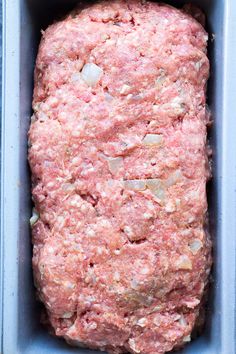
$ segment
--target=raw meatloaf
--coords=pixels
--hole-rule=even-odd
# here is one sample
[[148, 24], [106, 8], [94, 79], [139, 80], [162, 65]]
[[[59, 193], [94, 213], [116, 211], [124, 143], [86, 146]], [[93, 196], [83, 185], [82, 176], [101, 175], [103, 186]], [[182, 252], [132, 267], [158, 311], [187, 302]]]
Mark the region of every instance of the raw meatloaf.
[[127, 352], [148, 354], [163, 353], [180, 347], [191, 339], [191, 333], [199, 318], [211, 263], [211, 243], [204, 229], [207, 206], [206, 195], [206, 182], [209, 177], [206, 138], [209, 115], [206, 108], [205, 90], [209, 72], [209, 63], [206, 55], [207, 35], [201, 24], [193, 17], [185, 12], [163, 4], [134, 1], [111, 1], [100, 3], [75, 11], [64, 20], [49, 27], [43, 34], [35, 68], [34, 113], [29, 134], [30, 145], [29, 158], [32, 173], [34, 213], [31, 219], [34, 249], [33, 259], [34, 277], [39, 297], [45, 305], [48, 321], [55, 334], [63, 337], [71, 344], [82, 345], [115, 353]]

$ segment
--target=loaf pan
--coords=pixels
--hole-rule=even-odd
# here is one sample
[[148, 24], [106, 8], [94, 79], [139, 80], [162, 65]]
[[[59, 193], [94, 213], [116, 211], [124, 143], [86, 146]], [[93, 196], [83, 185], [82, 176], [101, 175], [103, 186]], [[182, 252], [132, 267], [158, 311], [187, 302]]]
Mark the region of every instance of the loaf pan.
[[[40, 35], [40, 30], [53, 21], [59, 13], [64, 13], [72, 8], [76, 1], [66, 0], [4, 0], [3, 5], [3, 73], [1, 163], [1, 251], [0, 275], [1, 287], [0, 297], [1, 323], [0, 327], [1, 335], [1, 354], [67, 354], [71, 353], [88, 354], [97, 352], [79, 348], [71, 348], [63, 340], [50, 336], [40, 322], [40, 306], [36, 300], [32, 277], [31, 262], [32, 250], [29, 223], [31, 212], [30, 181], [27, 160], [27, 131], [30, 123], [33, 81], [33, 71]], [[213, 178], [208, 187], [210, 230], [214, 245], [213, 253], [214, 263], [208, 303], [206, 313], [206, 324], [201, 336], [186, 346], [180, 353], [193, 354], [236, 354], [235, 302], [236, 282], [235, 278], [236, 256], [236, 129], [236, 2], [232, 0], [192, 0], [193, 3], [201, 7], [207, 16], [207, 29], [210, 34], [209, 47], [209, 55], [211, 62], [211, 75], [208, 88], [208, 101], [214, 122], [208, 136], [213, 150]], [[168, 2], [179, 7], [186, 2], [177, 0]]]

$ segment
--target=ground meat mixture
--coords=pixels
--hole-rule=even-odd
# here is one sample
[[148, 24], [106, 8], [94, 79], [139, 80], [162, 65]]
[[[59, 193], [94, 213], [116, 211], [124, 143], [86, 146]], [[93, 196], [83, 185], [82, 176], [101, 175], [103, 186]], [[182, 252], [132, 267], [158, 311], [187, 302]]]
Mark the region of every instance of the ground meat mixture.
[[39, 297], [45, 305], [49, 322], [55, 334], [63, 337], [71, 344], [104, 350], [113, 353], [126, 352], [148, 354], [164, 353], [180, 347], [191, 340], [191, 334], [199, 315], [211, 265], [211, 245], [208, 234], [204, 231], [207, 206], [206, 193], [206, 182], [209, 177], [206, 145], [207, 125], [209, 121], [205, 92], [209, 71], [209, 64], [206, 53], [208, 35], [197, 19], [203, 20], [201, 13], [175, 9], [171, 6], [143, 1], [120, 1], [99, 2], [82, 10], [76, 10], [65, 19], [50, 26], [43, 34], [36, 63], [32, 121], [29, 133], [29, 159], [32, 175], [34, 210], [31, 220], [34, 249], [33, 259], [34, 277]]

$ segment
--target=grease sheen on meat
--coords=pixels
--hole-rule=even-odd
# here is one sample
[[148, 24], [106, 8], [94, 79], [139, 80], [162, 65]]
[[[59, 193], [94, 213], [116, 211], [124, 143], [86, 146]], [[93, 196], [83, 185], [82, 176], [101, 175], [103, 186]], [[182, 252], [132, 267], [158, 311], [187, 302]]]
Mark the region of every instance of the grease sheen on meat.
[[113, 1], [99, 3], [82, 10], [75, 11], [64, 20], [51, 25], [43, 34], [36, 63], [33, 107], [34, 113], [29, 133], [30, 146], [29, 153], [36, 213], [32, 220], [34, 252], [33, 257], [34, 276], [39, 297], [45, 305], [49, 323], [57, 336], [62, 336], [71, 344], [87, 346], [116, 353], [126, 352], [150, 354], [167, 352], [188, 342], [199, 315], [211, 263], [211, 243], [204, 229], [207, 208], [206, 193], [206, 182], [209, 177], [206, 138], [209, 115], [206, 108], [205, 88], [209, 73], [209, 64], [206, 54], [207, 34], [201, 24], [189, 14], [166, 5], [148, 2], [128, 1]]

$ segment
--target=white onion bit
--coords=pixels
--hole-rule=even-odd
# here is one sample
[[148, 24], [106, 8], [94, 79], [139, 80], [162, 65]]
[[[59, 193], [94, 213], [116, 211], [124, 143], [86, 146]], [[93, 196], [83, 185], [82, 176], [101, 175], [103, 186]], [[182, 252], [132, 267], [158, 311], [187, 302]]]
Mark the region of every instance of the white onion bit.
[[141, 180], [137, 179], [135, 180], [125, 180], [124, 183], [124, 188], [129, 189], [136, 191], [142, 191], [146, 189], [147, 187], [152, 193], [152, 194], [156, 196], [159, 200], [163, 201], [165, 198], [165, 189], [163, 185], [163, 182], [159, 179], [151, 179]]
[[131, 349], [136, 353], [140, 353], [140, 350], [137, 349], [136, 346], [135, 340], [132, 338], [130, 338], [128, 342], [129, 344]]
[[32, 215], [30, 219], [30, 225], [32, 226], [38, 221], [39, 217], [39, 213], [37, 212], [35, 208], [33, 208], [32, 213]]
[[139, 284], [137, 280], [136, 279], [132, 279], [130, 283], [132, 289], [137, 290], [139, 288]]
[[163, 70], [159, 76], [158, 76], [156, 80], [156, 84], [157, 88], [161, 88], [163, 85], [166, 79], [166, 76], [164, 70]]
[[198, 253], [197, 252], [201, 249], [203, 245], [201, 241], [199, 239], [195, 239], [194, 241], [189, 244], [189, 247], [191, 251], [194, 255]]
[[158, 199], [163, 200], [165, 199], [165, 189], [164, 189], [162, 181], [159, 179], [147, 179], [146, 182], [146, 184], [148, 188]]
[[181, 315], [180, 319], [178, 320], [180, 321], [178, 321], [181, 326], [187, 326], [187, 322], [183, 315]]
[[120, 280], [120, 273], [116, 271], [113, 276], [114, 281], [115, 281], [119, 282]]
[[146, 182], [147, 187], [152, 191], [155, 191], [161, 187], [162, 183], [163, 182], [159, 179], [147, 179]]
[[187, 255], [181, 255], [178, 259], [176, 263], [177, 270], [178, 269], [187, 270], [191, 270], [192, 268], [192, 263], [190, 259]]
[[161, 201], [164, 201], [165, 197], [166, 197], [165, 192], [165, 190], [161, 188], [152, 193]]
[[71, 192], [75, 190], [75, 185], [71, 183], [66, 183], [62, 185], [62, 188], [64, 191]]
[[141, 318], [137, 321], [137, 325], [141, 327], [145, 327], [147, 323], [147, 319], [144, 317], [145, 318]]
[[127, 94], [131, 88], [129, 85], [124, 84], [121, 89], [120, 92], [122, 94]]
[[145, 180], [141, 180], [138, 179], [134, 180], [125, 180], [124, 183], [124, 187], [128, 189], [135, 190], [139, 191], [144, 190], [146, 189], [146, 185]]
[[73, 313], [69, 312], [65, 312], [62, 316], [62, 318], [67, 319], [72, 317], [73, 315]]
[[173, 173], [172, 173], [166, 181], [166, 186], [169, 187], [174, 185], [179, 182], [180, 182], [183, 177], [182, 172], [179, 170], [177, 170]]
[[99, 81], [103, 73], [103, 71], [100, 67], [93, 63], [88, 63], [84, 65], [84, 66], [81, 73], [83, 79], [89, 86], [93, 86], [97, 84]]
[[157, 146], [162, 144], [163, 140], [163, 139], [162, 135], [156, 134], [148, 134], [144, 137], [143, 141], [144, 145], [153, 146]]
[[191, 337], [192, 336], [188, 335], [184, 337], [183, 338], [183, 342], [185, 342], [186, 343], [191, 341]]
[[108, 165], [109, 169], [112, 174], [117, 174], [115, 173], [119, 172], [120, 168], [124, 167], [123, 166], [123, 159], [122, 157], [119, 157], [115, 158], [109, 158], [108, 161]]

